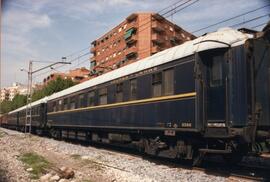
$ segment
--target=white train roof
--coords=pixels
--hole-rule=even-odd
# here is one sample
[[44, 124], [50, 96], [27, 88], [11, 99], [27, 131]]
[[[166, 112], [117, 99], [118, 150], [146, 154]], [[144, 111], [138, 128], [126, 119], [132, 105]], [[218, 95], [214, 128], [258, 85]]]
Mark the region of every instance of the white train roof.
[[[45, 97], [43, 98], [31, 103], [31, 107], [38, 105], [42, 103], [46, 103], [48, 98], [49, 97]], [[17, 109], [10, 112], [9, 113], [9, 114], [13, 114], [12, 113], [20, 111], [26, 109], [27, 105], [24, 106], [19, 108], [17, 108]]]
[[87, 81], [64, 90], [54, 94], [48, 97], [48, 100], [52, 100], [75, 92], [81, 90], [97, 85], [128, 75], [156, 66], [181, 58], [194, 54], [194, 53], [210, 49], [223, 48], [230, 46], [232, 47], [243, 44], [248, 38], [252, 38], [251, 34], [245, 34], [236, 30], [229, 28], [223, 28], [218, 31], [213, 33], [209, 33], [194, 40], [186, 42], [178, 46], [173, 47], [160, 52], [154, 55], [143, 59], [110, 72]]
[[[174, 60], [188, 56], [201, 51], [220, 48], [232, 47], [244, 44], [246, 40], [253, 37], [251, 34], [247, 34], [230, 28], [222, 28], [216, 32], [210, 33], [179, 45], [172, 48], [167, 49], [156, 54], [120, 68], [97, 77], [89, 80], [82, 83], [61, 91], [53, 94], [46, 99], [44, 100], [49, 101], [60, 97], [71, 94], [78, 91], [97, 85], [111, 81], [118, 78], [132, 74], [143, 70], [167, 63]], [[44, 102], [46, 102], [42, 99], [32, 103], [32, 106]], [[26, 106], [22, 107], [11, 112], [15, 112], [26, 108]]]

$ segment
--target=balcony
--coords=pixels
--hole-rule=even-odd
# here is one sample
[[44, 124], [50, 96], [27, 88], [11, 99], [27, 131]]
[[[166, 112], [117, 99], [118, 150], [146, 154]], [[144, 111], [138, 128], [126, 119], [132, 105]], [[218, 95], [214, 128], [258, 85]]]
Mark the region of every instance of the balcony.
[[95, 39], [91, 44], [92, 46], [96, 46], [97, 41]]
[[133, 46], [134, 47], [129, 47], [131, 48], [126, 49], [126, 58], [130, 59], [131, 58], [135, 57], [137, 54], [137, 47]]
[[156, 20], [157, 20], [161, 21], [165, 19], [164, 17], [157, 13], [153, 14], [152, 17]]
[[135, 21], [128, 23], [126, 29], [126, 30], [133, 29], [131, 28], [137, 29], [138, 25], [139, 24]]
[[177, 34], [176, 34], [170, 38], [171, 43], [174, 45], [178, 45], [182, 43], [183, 41], [181, 36]]
[[137, 42], [137, 35], [132, 35], [132, 36], [125, 40], [127, 45], [131, 45]]
[[138, 29], [135, 28], [131, 28], [127, 30], [124, 35], [124, 39], [127, 40], [132, 37], [132, 36], [136, 34], [136, 30]]
[[92, 61], [96, 61], [96, 56], [94, 56], [89, 59]]
[[174, 25], [174, 30], [177, 32], [181, 32], [182, 30], [182, 28], [176, 25]]
[[153, 46], [151, 49], [151, 53], [154, 54], [163, 50], [164, 49], [157, 45]]
[[125, 19], [129, 22], [133, 21], [137, 18], [137, 14], [133, 13], [133, 14], [130, 15]]
[[91, 47], [90, 51], [91, 53], [95, 53], [96, 51], [96, 47], [94, 46], [95, 47]]
[[159, 33], [155, 33], [153, 34], [152, 35], [152, 40], [155, 44], [160, 45], [164, 44], [165, 42], [165, 41], [162, 35], [158, 34]]
[[160, 33], [165, 31], [165, 29], [163, 27], [162, 23], [161, 23], [158, 21], [152, 21], [152, 29], [155, 31]]

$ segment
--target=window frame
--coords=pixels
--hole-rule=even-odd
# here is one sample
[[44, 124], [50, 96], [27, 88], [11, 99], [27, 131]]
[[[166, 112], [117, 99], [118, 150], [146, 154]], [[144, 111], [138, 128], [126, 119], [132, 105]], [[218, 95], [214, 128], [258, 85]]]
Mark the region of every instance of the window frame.
[[[130, 79], [129, 82], [129, 100], [136, 100], [137, 99], [138, 83], [137, 78], [132, 78], [134, 79]], [[133, 85], [134, 87], [135, 84], [135, 87], [134, 88], [136, 89], [133, 89], [132, 86]], [[131, 83], [134, 82], [134, 84]], [[134, 93], [135, 90], [135, 94]]]
[[[108, 103], [108, 96], [107, 91], [108, 91], [107, 87], [103, 87], [102, 89], [101, 87], [98, 91], [98, 97], [99, 95], [98, 100], [99, 105], [104, 105]], [[101, 99], [106, 98], [104, 101], [105, 101], [103, 104], [103, 100]]]
[[85, 95], [86, 94], [82, 93], [78, 95], [78, 108], [86, 107], [85, 106], [84, 102], [85, 96]]
[[[174, 81], [175, 83], [174, 75], [175, 71], [173, 67], [171, 68], [170, 68], [163, 70], [162, 78], [163, 80], [162, 85], [162, 89], [163, 91], [162, 90], [163, 95], [173, 95], [174, 93]], [[171, 73], [171, 78], [170, 80], [166, 80], [166, 73], [170, 71]], [[166, 84], [170, 85], [169, 87], [165, 87], [167, 86]], [[167, 88], [170, 88], [168, 91]], [[170, 81], [170, 83], [167, 82]]]
[[118, 102], [123, 102], [123, 88], [124, 86], [122, 81], [121, 83], [117, 83], [116, 86], [116, 95], [115, 93], [116, 96], [115, 101]]
[[[92, 90], [86, 93], [87, 101], [87, 106], [94, 106], [95, 104], [95, 92], [96, 91]], [[90, 98], [92, 99], [92, 102], [89, 101], [91, 101]], [[92, 94], [91, 96], [89, 95]]]
[[[156, 72], [152, 74], [151, 88], [152, 96], [153, 97], [158, 97], [162, 96], [162, 75], [163, 77], [162, 71], [158, 71], [160, 72]], [[159, 89], [159, 93], [158, 91], [159, 94], [156, 93], [155, 89], [159, 88], [157, 89]]]

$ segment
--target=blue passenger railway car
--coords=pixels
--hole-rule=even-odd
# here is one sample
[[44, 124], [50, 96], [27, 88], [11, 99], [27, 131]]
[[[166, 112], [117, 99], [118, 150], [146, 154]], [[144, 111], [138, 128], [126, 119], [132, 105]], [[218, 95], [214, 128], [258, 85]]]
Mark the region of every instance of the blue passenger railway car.
[[[34, 116], [33, 118], [32, 131], [41, 134], [48, 131], [53, 137], [74, 139], [123, 145], [136, 148], [148, 154], [173, 158], [194, 159], [195, 164], [206, 154], [220, 154], [230, 162], [237, 162], [246, 154], [260, 148], [256, 143], [270, 141], [270, 61], [269, 32], [262, 32], [259, 37], [246, 30], [239, 31], [228, 28], [224, 28], [216, 32], [209, 33], [196, 39], [158, 53], [154, 55], [105, 74], [52, 95], [47, 98], [32, 103]], [[8, 122], [3, 125], [16, 129], [25, 129], [25, 112], [26, 106], [8, 113]]]

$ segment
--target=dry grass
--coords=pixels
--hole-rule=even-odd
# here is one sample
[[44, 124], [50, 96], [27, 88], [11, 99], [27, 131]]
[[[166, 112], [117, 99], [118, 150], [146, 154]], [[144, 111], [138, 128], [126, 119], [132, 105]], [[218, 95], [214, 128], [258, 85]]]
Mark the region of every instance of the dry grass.
[[31, 153], [26, 153], [20, 156], [19, 159], [25, 164], [27, 168], [32, 168], [33, 170], [29, 172], [32, 174], [32, 178], [35, 179], [37, 179], [49, 169], [51, 165], [45, 158], [35, 153], [29, 152]]

